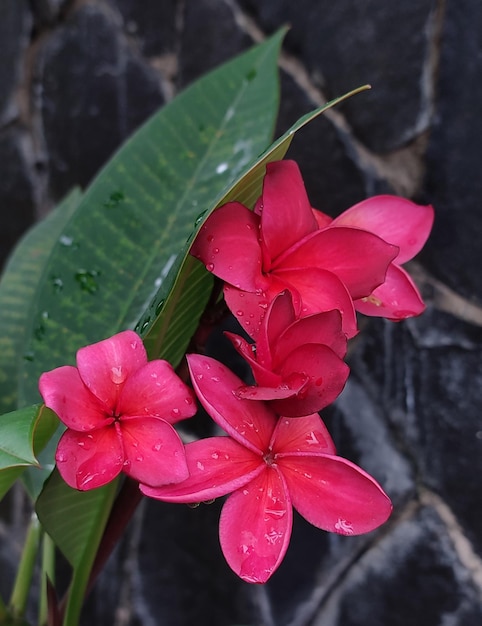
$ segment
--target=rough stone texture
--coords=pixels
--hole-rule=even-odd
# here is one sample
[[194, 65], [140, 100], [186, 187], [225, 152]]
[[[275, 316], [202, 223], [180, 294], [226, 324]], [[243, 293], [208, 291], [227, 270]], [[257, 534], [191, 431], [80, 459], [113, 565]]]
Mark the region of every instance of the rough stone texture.
[[363, 84], [371, 83], [373, 90], [363, 98], [355, 98], [345, 106], [347, 118], [355, 133], [368, 147], [377, 152], [386, 152], [401, 146], [429, 126], [429, 105], [425, 72], [429, 51], [432, 14], [435, 4], [433, 0], [410, 0], [396, 5], [370, 0], [347, 0], [341, 2], [302, 0], [277, 2], [244, 0], [243, 4], [256, 16], [264, 30], [270, 31], [287, 22], [291, 28], [286, 40], [287, 49], [303, 61], [316, 82], [326, 93], [329, 98], [335, 97]]
[[0, 263], [4, 262], [10, 250], [13, 241], [17, 240], [35, 219], [35, 180], [30, 166], [28, 138], [23, 131], [18, 131], [12, 127], [0, 133], [0, 162], [2, 166], [2, 173], [0, 179]]
[[71, 14], [65, 24], [46, 39], [37, 56], [36, 76], [38, 97], [37, 102], [40, 124], [48, 156], [50, 191], [54, 198], [59, 199], [75, 184], [86, 185], [120, 143], [150, 114], [164, 102], [160, 78], [131, 48], [120, 32], [117, 13], [102, 5], [87, 4]]
[[[114, 150], [157, 107], [202, 74], [288, 22], [292, 25], [284, 46], [281, 79], [282, 100], [277, 135], [283, 133], [300, 116], [330, 97], [369, 81], [375, 88], [306, 127], [295, 139], [288, 155], [299, 160], [312, 204], [334, 215], [366, 196], [399, 190], [436, 207], [435, 229], [417, 271], [429, 306], [424, 316], [400, 324], [364, 319], [362, 333], [352, 341], [349, 359], [352, 375], [338, 402], [322, 412], [340, 453], [362, 466], [380, 481], [395, 503], [393, 517], [382, 529], [361, 537], [340, 537], [321, 532], [295, 514], [292, 540], [284, 562], [266, 586], [252, 586], [238, 580], [223, 561], [216, 533], [222, 500], [195, 508], [147, 502], [140, 508], [100, 578], [84, 610], [83, 623], [116, 626], [191, 626], [399, 626], [478, 626], [482, 621], [482, 534], [480, 525], [482, 421], [480, 414], [482, 316], [481, 245], [482, 233], [481, 138], [482, 8], [479, 0], [408, 0], [400, 4], [370, 0], [280, 0], [162, 0], [5, 0], [0, 28], [1, 78], [0, 113], [0, 257], [42, 210], [75, 184], [86, 185]], [[9, 592], [18, 551], [5, 538], [21, 539], [22, 505], [10, 497], [0, 507], [0, 592]], [[246, 373], [223, 342], [220, 328], [208, 346], [216, 357], [226, 356], [241, 376]], [[195, 434], [206, 436], [215, 432], [208, 418], [198, 421]]]
[[29, 43], [30, 31], [32, 24], [32, 17], [27, 0], [3, 0], [0, 10], [0, 39], [1, 45], [0, 82], [0, 126], [9, 122], [19, 115], [19, 108], [15, 98], [15, 92], [23, 81], [23, 68], [24, 55]]
[[436, 105], [436, 109], [427, 160], [426, 198], [437, 207], [437, 219], [432, 237], [425, 257], [431, 270], [454, 289], [468, 298], [482, 302], [482, 277], [479, 269], [482, 263], [482, 251], [479, 242], [482, 236], [482, 214], [480, 210], [480, 200], [482, 192], [480, 142], [482, 135], [482, 121], [480, 115], [480, 104], [482, 97], [482, 86], [479, 78], [481, 69], [482, 47], [482, 7], [479, 3], [464, 0], [447, 3], [443, 32]]

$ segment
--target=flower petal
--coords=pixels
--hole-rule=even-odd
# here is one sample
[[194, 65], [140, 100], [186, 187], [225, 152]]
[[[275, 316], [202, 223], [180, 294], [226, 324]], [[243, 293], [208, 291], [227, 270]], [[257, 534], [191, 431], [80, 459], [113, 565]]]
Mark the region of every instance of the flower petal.
[[[254, 293], [246, 292], [226, 284], [224, 287], [224, 297], [227, 305], [240, 324], [249, 336], [256, 339], [260, 330], [261, 324], [270, 303], [274, 297], [287, 288], [286, 284], [273, 275], [267, 275], [264, 289]], [[299, 305], [300, 299], [295, 292], [292, 299]]]
[[397, 264], [402, 264], [414, 257], [422, 248], [430, 233], [434, 218], [434, 212], [431, 206], [418, 205], [405, 198], [388, 195], [380, 195], [365, 200], [348, 209], [332, 222], [331, 227], [337, 227], [341, 226], [356, 227], [374, 233], [387, 242], [399, 247], [400, 251], [396, 259]]
[[247, 582], [254, 583], [265, 583], [279, 566], [288, 548], [292, 526], [292, 508], [288, 492], [282, 476], [274, 467], [267, 467], [262, 473], [242, 488], [233, 493], [226, 502], [221, 512], [219, 533], [222, 551], [229, 565], [237, 575]]
[[[270, 401], [278, 400], [292, 397], [301, 392], [306, 385], [309, 379], [303, 374], [294, 373], [283, 382], [276, 386], [242, 386], [236, 390], [237, 397], [251, 400]], [[271, 402], [271, 407], [274, 408], [274, 403]]]
[[384, 284], [374, 290], [372, 294], [366, 298], [354, 301], [356, 310], [365, 315], [383, 317], [395, 321], [419, 315], [425, 310], [425, 305], [416, 287], [411, 278], [404, 269], [393, 264], [388, 269]]
[[237, 398], [235, 391], [245, 383], [225, 366], [214, 359], [196, 354], [187, 355], [192, 382], [198, 397], [204, 407], [213, 420], [239, 443], [256, 453], [261, 454], [266, 450], [277, 420], [276, 416], [265, 404]]
[[186, 458], [189, 472], [189, 477], [181, 483], [174, 485], [168, 485], [156, 488], [141, 485], [141, 490], [146, 496], [165, 501], [191, 503], [204, 501], [225, 495], [243, 486], [263, 471], [265, 466], [260, 456], [252, 452], [229, 437], [225, 436], [202, 439], [185, 445]]
[[241, 336], [226, 331], [224, 334], [229, 338], [237, 352], [247, 361], [251, 368], [254, 376], [260, 385], [271, 387], [275, 387], [282, 383], [281, 376], [271, 371], [266, 367], [258, 362], [254, 355], [258, 356], [258, 344], [249, 343]]
[[319, 229], [322, 229], [327, 227], [333, 222], [333, 218], [319, 210], [313, 208], [312, 210]]
[[67, 427], [79, 431], [87, 431], [104, 426], [107, 418], [104, 408], [98, 400], [87, 388], [82, 381], [77, 368], [70, 366], [63, 366], [40, 375], [39, 386], [40, 393], [47, 407], [53, 410]]
[[268, 307], [256, 344], [257, 357], [258, 361], [267, 367], [272, 367], [272, 349], [275, 349], [280, 336], [288, 327], [294, 323], [296, 319], [295, 310], [293, 303], [293, 298], [288, 288], [276, 296]]
[[277, 401], [273, 401], [270, 405], [276, 413], [291, 417], [305, 416], [323, 409], [334, 401], [343, 390], [349, 373], [349, 369], [345, 362], [341, 359], [328, 347], [320, 344], [306, 344], [298, 347], [286, 357], [281, 369], [280, 373], [284, 381], [288, 381], [295, 373], [304, 377], [307, 382], [301, 389], [298, 395]]
[[55, 457], [58, 469], [63, 479], [70, 487], [80, 490], [88, 490], [100, 487], [112, 481], [122, 471], [124, 459], [121, 441], [115, 426], [111, 425], [105, 428], [101, 428], [87, 433], [82, 433], [69, 429], [64, 432], [58, 444]]
[[329, 228], [319, 231], [308, 237], [277, 261], [276, 273], [283, 269], [314, 267], [332, 272], [345, 284], [353, 299], [360, 298], [368, 295], [378, 286], [383, 283], [388, 265], [399, 254], [399, 249], [389, 244], [379, 237], [363, 230], [343, 227]]
[[310, 267], [297, 269], [279, 271], [280, 277], [300, 294], [302, 300], [301, 315], [306, 316], [336, 309], [340, 311], [342, 316], [342, 330], [349, 339], [358, 333], [355, 311], [352, 299], [347, 289], [338, 277], [328, 271]]
[[194, 394], [181, 380], [167, 361], [161, 360], [153, 360], [132, 374], [126, 381], [121, 391], [118, 402], [118, 413], [122, 415], [161, 417], [170, 423], [174, 423], [178, 421], [194, 415], [197, 409]]
[[284, 362], [289, 353], [302, 344], [323, 344], [330, 348], [341, 358], [345, 357], [347, 350], [347, 339], [342, 329], [342, 318], [339, 310], [332, 310], [301, 318], [285, 328], [273, 345], [273, 360], [275, 368]]
[[340, 457], [323, 455], [301, 456], [286, 454], [276, 459], [287, 483], [293, 504], [300, 514], [312, 524], [325, 530], [347, 535], [361, 534], [375, 529], [387, 520], [392, 510], [391, 501], [374, 479], [354, 464]]
[[310, 454], [319, 453], [335, 455], [335, 447], [330, 435], [324, 423], [318, 414], [314, 414], [299, 418], [289, 418], [283, 417], [279, 419], [277, 426], [273, 434], [271, 445], [274, 454], [283, 453], [305, 452]]
[[153, 417], [129, 417], [120, 419], [120, 426], [125, 460], [123, 469], [125, 473], [140, 482], [152, 486], [181, 482], [188, 477], [188, 472], [183, 443], [171, 424], [161, 419]]
[[263, 183], [261, 222], [261, 232], [263, 241], [272, 260], [276, 259], [283, 252], [310, 233], [316, 230], [317, 226], [298, 165], [293, 161], [285, 160], [269, 163], [266, 168], [266, 173]]
[[146, 351], [140, 338], [134, 331], [127, 330], [97, 343], [81, 348], [77, 353], [77, 365], [80, 376], [87, 387], [109, 411], [115, 410], [118, 397], [123, 383], [136, 371], [147, 363]]
[[258, 239], [259, 235], [259, 217], [247, 208], [238, 202], [231, 202], [222, 206], [213, 212], [206, 221], [196, 237], [191, 249], [191, 254], [203, 262], [207, 269], [226, 282], [246, 291], [255, 291], [263, 286], [263, 278], [261, 272], [261, 247]]

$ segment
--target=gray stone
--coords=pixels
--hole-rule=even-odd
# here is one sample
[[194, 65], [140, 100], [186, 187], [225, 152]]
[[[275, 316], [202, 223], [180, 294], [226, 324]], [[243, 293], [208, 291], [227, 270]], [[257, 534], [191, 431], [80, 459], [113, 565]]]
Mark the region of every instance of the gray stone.
[[76, 184], [86, 185], [121, 142], [164, 101], [160, 78], [130, 47], [120, 31], [116, 15], [102, 6], [87, 4], [75, 11], [60, 29], [55, 31], [40, 50], [37, 61], [38, 98], [37, 102], [49, 161], [50, 190], [56, 200]]
[[176, 47], [177, 25], [176, 27], [177, 4], [176, 0], [144, 0], [140, 3], [130, 0], [108, 0], [112, 6], [117, 8], [122, 15], [125, 33], [130, 37], [136, 40], [143, 55], [151, 57], [174, 52]]
[[412, 518], [401, 522], [394, 530], [364, 555], [350, 570], [345, 579], [313, 622], [313, 626], [407, 626], [433, 626], [452, 625], [477, 626], [482, 620], [482, 607], [476, 588], [464, 568], [441, 520], [433, 510], [427, 508], [420, 511]]
[[23, 233], [35, 221], [36, 199], [35, 179], [29, 157], [30, 148], [28, 139], [23, 132], [12, 127], [0, 134], [0, 161], [2, 165], [2, 174], [0, 178], [0, 265], [3, 264], [11, 249]]
[[0, 11], [0, 41], [1, 51], [0, 74], [0, 127], [19, 116], [19, 108], [15, 98], [15, 93], [24, 78], [25, 53], [30, 41], [30, 33], [32, 26], [32, 16], [28, 0], [2, 0]]
[[195, 2], [186, 2], [184, 6], [183, 26], [180, 38], [179, 65], [179, 87], [184, 87], [200, 76], [244, 50], [253, 44], [252, 40], [244, 33], [236, 22], [233, 13], [226, 3], [215, 0], [199, 0]]
[[464, 0], [447, 4], [437, 89], [438, 93], [435, 118], [427, 158], [427, 174], [425, 198], [434, 204], [436, 211], [434, 230], [423, 258], [431, 271], [459, 293], [482, 303], [482, 248], [480, 244], [482, 236], [482, 213], [480, 209], [482, 190], [482, 180], [480, 174], [482, 167], [481, 143], [482, 137], [482, 120], [480, 115], [482, 59], [482, 5], [478, 2]]
[[245, 1], [241, 3], [252, 12], [268, 33], [286, 23], [292, 26], [286, 39], [286, 48], [303, 61], [314, 78], [330, 99], [368, 82], [373, 88], [370, 93], [352, 99], [344, 105], [343, 110], [356, 135], [371, 149], [377, 152], [385, 152], [399, 147], [428, 128], [430, 104], [426, 70], [430, 49], [429, 39], [435, 2], [431, 0], [412, 0], [398, 4], [381, 3], [377, 0], [346, 0], [342, 2], [299, 0], [295, 2]]

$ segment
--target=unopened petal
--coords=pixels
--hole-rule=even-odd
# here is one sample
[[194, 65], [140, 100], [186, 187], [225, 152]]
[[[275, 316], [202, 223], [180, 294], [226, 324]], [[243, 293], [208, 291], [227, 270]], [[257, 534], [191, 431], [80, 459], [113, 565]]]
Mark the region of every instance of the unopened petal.
[[261, 225], [262, 237], [270, 256], [273, 260], [298, 241], [310, 233], [316, 230], [317, 226], [298, 165], [293, 161], [286, 160], [268, 163], [265, 177], [263, 183]]
[[434, 211], [430, 205], [426, 206], [416, 204], [407, 199], [390, 195], [380, 195], [365, 200], [348, 209], [332, 222], [331, 227], [347, 226], [361, 228], [377, 235], [386, 241], [399, 247], [400, 251], [396, 259], [397, 264], [402, 264], [414, 257], [422, 248], [430, 233], [434, 218]]
[[181, 483], [174, 485], [168, 485], [156, 488], [141, 485], [141, 491], [148, 496], [162, 501], [192, 503], [205, 501], [225, 495], [243, 486], [259, 474], [264, 468], [264, 463], [260, 455], [255, 454], [229, 437], [212, 437], [190, 443], [185, 446], [186, 457], [189, 473], [189, 477]]
[[244, 385], [243, 381], [239, 378], [225, 366], [214, 359], [196, 354], [192, 354], [187, 356], [193, 386], [200, 401], [214, 421], [239, 443], [256, 453], [262, 454], [267, 447], [277, 420], [276, 415], [266, 406], [262, 403], [241, 399], [236, 396], [236, 390]]
[[279, 566], [288, 548], [292, 526], [292, 507], [284, 480], [275, 467], [267, 467], [261, 474], [229, 497], [222, 510], [219, 529], [221, 548], [229, 565], [237, 575], [247, 582], [254, 583], [265, 583]]
[[98, 400], [87, 388], [81, 379], [77, 368], [70, 366], [63, 366], [42, 374], [39, 380], [39, 389], [46, 406], [54, 411], [67, 427], [79, 431], [88, 431], [104, 425], [107, 418], [104, 408]]
[[181, 380], [174, 371], [171, 365], [166, 360], [155, 360], [148, 363], [129, 377], [122, 388], [118, 402], [118, 413], [122, 415], [160, 417], [171, 423], [193, 416], [197, 409], [194, 394]]
[[191, 254], [202, 261], [212, 273], [228, 283], [247, 291], [254, 291], [262, 286], [261, 261], [261, 249], [259, 241], [259, 217], [238, 202], [230, 202], [220, 207], [211, 214], [197, 235], [191, 249]]
[[425, 305], [420, 295], [418, 290], [408, 273], [402, 268], [392, 264], [387, 271], [385, 282], [366, 298], [354, 301], [356, 310], [363, 314], [371, 316], [383, 317], [396, 321], [419, 315], [425, 310]]
[[333, 310], [307, 316], [300, 319], [285, 328], [273, 345], [273, 360], [276, 368], [283, 363], [290, 352], [302, 344], [323, 344], [330, 348], [342, 359], [346, 354], [347, 348], [347, 339], [342, 327], [342, 317], [339, 310]]
[[387, 520], [392, 510], [391, 502], [378, 483], [368, 474], [352, 463], [340, 457], [319, 455], [307, 456], [287, 455], [276, 459], [286, 480], [293, 504], [300, 514], [312, 524], [325, 530], [346, 535], [355, 535], [372, 531]]
[[286, 283], [292, 285], [301, 297], [301, 315], [305, 316], [338, 309], [342, 316], [342, 330], [349, 339], [358, 333], [356, 317], [352, 299], [346, 287], [336, 275], [326, 270], [309, 267], [281, 271], [280, 275]]
[[278, 414], [295, 417], [308, 415], [316, 412], [326, 407], [336, 399], [343, 389], [349, 373], [349, 369], [345, 362], [341, 359], [328, 347], [320, 344], [305, 344], [299, 346], [288, 355], [283, 363], [280, 372], [283, 380], [287, 381], [295, 374], [303, 376], [307, 382], [297, 395], [281, 400], [272, 402], [271, 406]]
[[97, 343], [81, 348], [77, 353], [77, 365], [82, 380], [89, 389], [103, 404], [107, 410], [114, 410], [122, 386], [131, 375], [147, 363], [146, 351], [140, 338], [135, 332], [127, 330]]
[[88, 490], [100, 487], [112, 481], [122, 471], [124, 459], [121, 441], [113, 424], [87, 433], [82, 433], [67, 429], [63, 434], [58, 444], [55, 457], [58, 469], [62, 477], [70, 487], [80, 490]]

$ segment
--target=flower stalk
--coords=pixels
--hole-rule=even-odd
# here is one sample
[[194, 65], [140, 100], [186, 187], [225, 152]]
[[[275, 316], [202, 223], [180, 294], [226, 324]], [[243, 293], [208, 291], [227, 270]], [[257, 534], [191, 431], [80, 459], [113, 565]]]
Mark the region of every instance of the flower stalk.
[[30, 522], [21, 558], [10, 600], [10, 610], [15, 619], [20, 619], [24, 615], [26, 608], [36, 558], [42, 533], [42, 529], [36, 514], [34, 512]]

